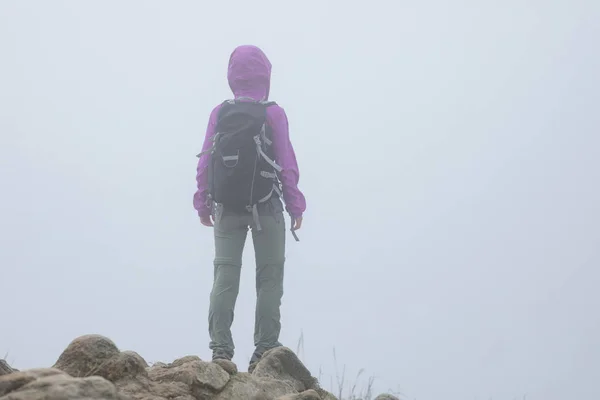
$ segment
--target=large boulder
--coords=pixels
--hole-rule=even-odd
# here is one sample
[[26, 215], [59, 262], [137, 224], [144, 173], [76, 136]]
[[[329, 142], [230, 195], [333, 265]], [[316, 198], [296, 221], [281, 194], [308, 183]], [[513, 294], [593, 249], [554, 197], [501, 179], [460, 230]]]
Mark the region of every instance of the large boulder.
[[267, 378], [285, 382], [291, 386], [298, 392], [302, 392], [311, 389], [319, 389], [318, 381], [312, 375], [292, 350], [286, 347], [277, 347], [266, 352], [253, 370], [252, 375], [256, 377]]
[[57, 369], [47, 368], [49, 369], [32, 369], [20, 372], [16, 372], [0, 376], [0, 397], [17, 390], [35, 380], [52, 376], [57, 376], [59, 375], [68, 377], [69, 375]]
[[103, 378], [98, 376], [83, 378], [74, 378], [63, 372], [55, 369], [34, 369], [5, 375], [0, 377], [0, 400], [78, 400], [82, 399], [91, 400], [127, 400], [126, 396], [119, 393], [115, 385]]
[[166, 384], [169, 392], [174, 386], [179, 390], [187, 387], [186, 394], [190, 395], [199, 400], [209, 399], [217, 393], [223, 390], [230, 379], [230, 375], [221, 367], [214, 363], [201, 361], [197, 356], [188, 356], [177, 360], [166, 366], [154, 366], [148, 369], [148, 377], [154, 384], [154, 390], [162, 391], [160, 384]]
[[100, 335], [84, 335], [73, 340], [62, 353], [53, 367], [63, 371], [74, 377], [84, 377], [94, 375], [102, 368], [104, 363], [108, 362], [112, 358], [118, 356], [120, 352], [116, 345], [109, 339]]

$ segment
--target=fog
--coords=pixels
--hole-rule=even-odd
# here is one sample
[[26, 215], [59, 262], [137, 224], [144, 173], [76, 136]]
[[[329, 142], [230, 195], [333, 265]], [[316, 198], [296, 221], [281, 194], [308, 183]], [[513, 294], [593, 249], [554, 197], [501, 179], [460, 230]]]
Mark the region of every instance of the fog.
[[[411, 400], [520, 399], [535, 400], [600, 399], [600, 291], [600, 188], [600, 78], [600, 3], [594, 0], [413, 2], [273, 1], [30, 1], [5, 0], [0, 3], [0, 291], [0, 353], [19, 369], [51, 366], [74, 337], [93, 332], [110, 337], [122, 349], [135, 350], [149, 362], [172, 360], [192, 353], [209, 360], [208, 303], [213, 276], [213, 230], [202, 226], [192, 205], [197, 159], [211, 108], [231, 96], [226, 77], [228, 56], [238, 44], [261, 46], [273, 65], [270, 98], [286, 109], [307, 206], [299, 243], [287, 236], [281, 342], [296, 351], [301, 337], [300, 357], [328, 389], [337, 391], [334, 349], [339, 373], [345, 365], [348, 382], [364, 367], [359, 387], [374, 375], [376, 392], [392, 390]], [[253, 350], [255, 290], [253, 248], [247, 241], [233, 331], [237, 364], [244, 371]]]

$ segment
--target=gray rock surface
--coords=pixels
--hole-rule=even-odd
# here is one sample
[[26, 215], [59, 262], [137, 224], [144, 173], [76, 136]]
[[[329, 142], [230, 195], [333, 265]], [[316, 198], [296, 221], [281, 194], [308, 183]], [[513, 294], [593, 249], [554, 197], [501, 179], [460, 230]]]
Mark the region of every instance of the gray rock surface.
[[223, 391], [213, 398], [216, 400], [240, 400], [244, 399], [251, 400], [275, 400], [284, 395], [298, 393], [287, 382], [271, 379], [267, 379], [256, 377], [248, 373], [239, 373], [232, 377], [230, 381]]
[[0, 386], [6, 394], [0, 397], [0, 400], [79, 400], [83, 399], [90, 400], [128, 400], [127, 396], [121, 394], [111, 382], [99, 376], [93, 376], [85, 378], [74, 378], [66, 374], [51, 369], [49, 370], [24, 371], [26, 375], [18, 377], [12, 376], [21, 374], [17, 373], [5, 375], [0, 378]]
[[231, 375], [234, 375], [238, 373], [238, 370], [236, 364], [231, 361], [221, 359], [217, 359], [212, 362], [218, 365]]
[[276, 400], [321, 400], [321, 398], [318, 393], [314, 390], [310, 389], [301, 393], [295, 394], [286, 395], [279, 398]]
[[74, 377], [85, 377], [95, 374], [103, 364], [120, 353], [119, 350], [111, 340], [101, 335], [86, 335], [74, 339], [63, 352], [53, 367], [61, 370]]
[[311, 373], [303, 364], [292, 350], [286, 347], [279, 347], [265, 352], [263, 356], [254, 369], [252, 375], [256, 377], [268, 378], [283, 381], [289, 384], [298, 392], [302, 392], [309, 389], [318, 389], [319, 387], [316, 378], [312, 377]]

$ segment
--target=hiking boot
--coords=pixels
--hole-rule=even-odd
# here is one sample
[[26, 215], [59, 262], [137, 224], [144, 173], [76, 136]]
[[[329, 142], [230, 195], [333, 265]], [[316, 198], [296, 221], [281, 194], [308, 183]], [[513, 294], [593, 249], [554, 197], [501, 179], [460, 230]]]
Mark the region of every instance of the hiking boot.
[[248, 372], [251, 373], [253, 372], [256, 367], [256, 366], [262, 358], [262, 353], [260, 353], [257, 351], [255, 351], [252, 356], [249, 363]]
[[254, 371], [258, 363], [258, 361], [254, 362], [251, 362], [249, 365], [248, 369], [248, 373], [252, 374]]
[[231, 361], [232, 357], [224, 353], [220, 352], [213, 352], [212, 359], [212, 361], [220, 360], [224, 360]]

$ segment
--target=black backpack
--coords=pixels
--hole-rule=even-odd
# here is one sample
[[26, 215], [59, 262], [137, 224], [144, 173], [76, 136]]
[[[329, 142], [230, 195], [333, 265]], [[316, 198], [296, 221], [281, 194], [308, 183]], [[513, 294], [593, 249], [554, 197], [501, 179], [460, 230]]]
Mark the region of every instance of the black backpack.
[[276, 164], [272, 143], [272, 131], [266, 123], [266, 109], [276, 102], [260, 102], [250, 99], [225, 100], [219, 111], [212, 148], [208, 150], [210, 154], [208, 166], [208, 198], [216, 203], [221, 204], [227, 209], [239, 212], [251, 212], [258, 222], [257, 204], [265, 203], [275, 195], [281, 197], [281, 186], [277, 174], [282, 168]]

